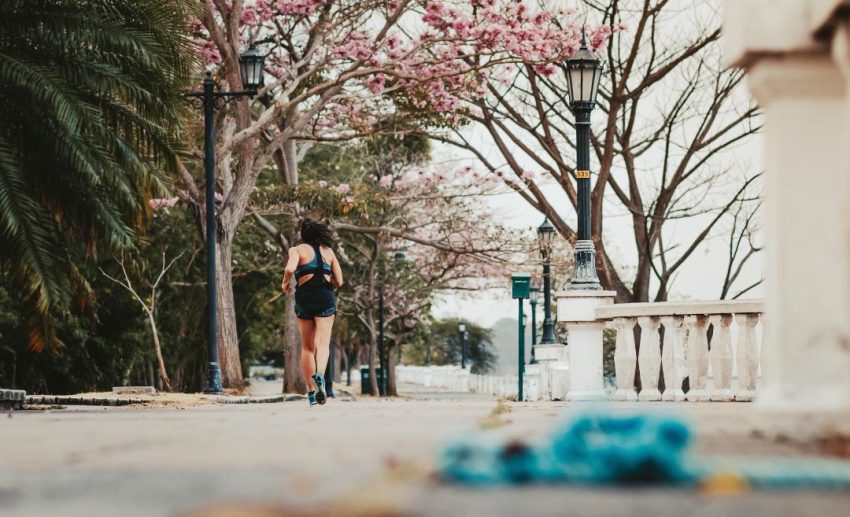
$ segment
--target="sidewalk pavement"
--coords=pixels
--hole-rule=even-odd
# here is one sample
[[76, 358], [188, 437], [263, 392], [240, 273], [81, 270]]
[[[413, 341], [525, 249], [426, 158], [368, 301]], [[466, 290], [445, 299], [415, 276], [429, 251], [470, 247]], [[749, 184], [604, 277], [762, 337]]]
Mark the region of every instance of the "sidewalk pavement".
[[[330, 400], [326, 406], [310, 408], [304, 400], [265, 404], [140, 408], [88, 407], [14, 412], [0, 420], [0, 516], [152, 516], [415, 515], [649, 515], [655, 516], [772, 515], [845, 515], [850, 505], [850, 492], [754, 492], [723, 495], [671, 489], [597, 490], [562, 487], [528, 487], [493, 490], [476, 490], [439, 484], [433, 477], [433, 461], [444, 442], [454, 436], [486, 428], [505, 437], [540, 438], [578, 405], [566, 403], [502, 403], [508, 412], [495, 411], [497, 400], [466, 394], [432, 393], [407, 387], [407, 400], [359, 398], [355, 401]], [[804, 456], [818, 453], [815, 449], [752, 433], [757, 417], [750, 404], [695, 404], [611, 403], [611, 410], [625, 412], [650, 408], [684, 413], [692, 419], [699, 435], [698, 452], [708, 454]]]

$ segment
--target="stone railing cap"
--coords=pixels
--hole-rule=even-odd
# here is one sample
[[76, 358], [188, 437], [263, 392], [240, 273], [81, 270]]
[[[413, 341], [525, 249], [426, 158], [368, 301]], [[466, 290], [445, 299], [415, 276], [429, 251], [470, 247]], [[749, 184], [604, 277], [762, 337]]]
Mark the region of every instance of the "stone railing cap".
[[616, 296], [616, 291], [598, 290], [566, 290], [554, 293], [554, 298], [589, 297], [612, 297]]
[[694, 315], [763, 313], [764, 309], [764, 300], [718, 300], [716, 301], [683, 301], [615, 304], [597, 307], [596, 314], [598, 319], [608, 319], [620, 317], [659, 316]]

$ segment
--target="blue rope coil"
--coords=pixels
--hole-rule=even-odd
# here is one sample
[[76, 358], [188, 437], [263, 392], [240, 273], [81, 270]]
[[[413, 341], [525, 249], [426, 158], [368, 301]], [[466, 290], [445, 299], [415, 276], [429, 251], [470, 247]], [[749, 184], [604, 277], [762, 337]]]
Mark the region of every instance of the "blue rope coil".
[[693, 434], [686, 421], [666, 415], [641, 414], [624, 416], [601, 413], [584, 413], [570, 420], [547, 440], [539, 444], [529, 444], [519, 440], [505, 442], [484, 434], [466, 437], [449, 444], [442, 452], [439, 462], [439, 472], [446, 479], [461, 483], [480, 486], [531, 483], [567, 483], [581, 485], [645, 485], [657, 484], [691, 486], [716, 476], [733, 476], [756, 488], [850, 488], [850, 462], [821, 458], [711, 459], [696, 458], [690, 454]]

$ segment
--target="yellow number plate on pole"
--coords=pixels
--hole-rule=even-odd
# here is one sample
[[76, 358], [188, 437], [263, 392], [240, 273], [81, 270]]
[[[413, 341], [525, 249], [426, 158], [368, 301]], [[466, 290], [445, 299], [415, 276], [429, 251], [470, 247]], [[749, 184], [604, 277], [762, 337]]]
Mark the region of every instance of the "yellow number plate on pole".
[[588, 170], [576, 170], [576, 178], [579, 179], [589, 179], [590, 177], [590, 171]]

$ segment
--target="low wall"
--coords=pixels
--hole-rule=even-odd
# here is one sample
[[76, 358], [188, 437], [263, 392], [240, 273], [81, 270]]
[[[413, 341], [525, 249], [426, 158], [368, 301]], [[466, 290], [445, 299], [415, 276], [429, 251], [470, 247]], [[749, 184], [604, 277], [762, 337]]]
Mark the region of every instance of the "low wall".
[[482, 393], [502, 397], [515, 397], [517, 393], [517, 375], [485, 375], [471, 374], [468, 369], [461, 369], [458, 365], [435, 366], [409, 366], [399, 365], [395, 369], [397, 382], [447, 390], [457, 392]]

